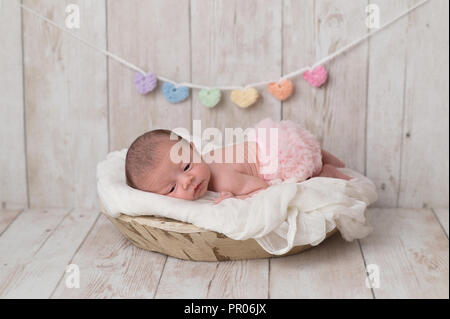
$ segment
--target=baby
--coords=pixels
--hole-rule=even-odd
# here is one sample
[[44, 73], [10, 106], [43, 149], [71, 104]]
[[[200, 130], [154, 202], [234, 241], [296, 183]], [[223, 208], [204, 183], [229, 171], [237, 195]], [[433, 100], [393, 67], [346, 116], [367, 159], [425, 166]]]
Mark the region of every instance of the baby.
[[[346, 166], [332, 154], [320, 149], [319, 144], [310, 133], [289, 121], [284, 121], [277, 123], [270, 120], [260, 121], [259, 127], [277, 127], [279, 134], [277, 139], [281, 142], [279, 154], [277, 152], [278, 170], [269, 174], [262, 174], [261, 151], [261, 139], [257, 135], [253, 138], [242, 143], [228, 146], [214, 150], [201, 156], [193, 144], [176, 135], [176, 140], [170, 138], [173, 132], [166, 130], [156, 130], [148, 132], [137, 138], [128, 149], [125, 168], [127, 184], [135, 189], [187, 200], [196, 200], [202, 197], [208, 190], [220, 193], [220, 197], [215, 200], [216, 204], [225, 199], [232, 197], [243, 199], [251, 196], [257, 192], [268, 187], [271, 180], [295, 177], [297, 181], [302, 181], [310, 177], [317, 176], [347, 179], [351, 179], [336, 168]], [[226, 161], [226, 154], [236, 154], [243, 149], [243, 161], [236, 160]], [[186, 151], [189, 155], [187, 160], [179, 161], [173, 161], [173, 155], [179, 155], [179, 150]], [[291, 154], [286, 155], [289, 151], [296, 152], [300, 156], [294, 156], [294, 162]], [[207, 156], [216, 160], [204, 161]], [[302, 150], [297, 152], [296, 145]], [[295, 141], [284, 141], [290, 138]], [[174, 151], [176, 145], [178, 151]]]

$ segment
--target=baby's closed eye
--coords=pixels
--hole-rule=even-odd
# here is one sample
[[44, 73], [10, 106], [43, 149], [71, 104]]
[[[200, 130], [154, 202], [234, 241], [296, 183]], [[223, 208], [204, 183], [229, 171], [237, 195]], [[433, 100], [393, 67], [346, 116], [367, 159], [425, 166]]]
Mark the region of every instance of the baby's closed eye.
[[[191, 169], [192, 165], [191, 163], [187, 163], [186, 165], [185, 163], [183, 167], [182, 165], [182, 170], [185, 172]], [[170, 194], [174, 192], [176, 188], [177, 185], [172, 185], [174, 186], [171, 186], [167, 194]]]

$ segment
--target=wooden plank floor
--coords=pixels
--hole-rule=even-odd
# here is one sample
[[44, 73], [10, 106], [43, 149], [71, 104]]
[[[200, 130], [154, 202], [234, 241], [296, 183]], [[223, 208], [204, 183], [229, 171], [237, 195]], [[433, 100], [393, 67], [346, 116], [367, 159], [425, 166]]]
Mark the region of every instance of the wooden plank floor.
[[[130, 244], [106, 218], [98, 212], [78, 209], [7, 211], [0, 211], [0, 298], [370, 298], [449, 298], [449, 244], [448, 239], [449, 209], [384, 209], [374, 208], [369, 210], [368, 217], [375, 230], [372, 234], [360, 241], [346, 242], [338, 234], [315, 248], [298, 255], [280, 258], [221, 262], [190, 262], [139, 249]], [[71, 286], [74, 274], [70, 265], [79, 269], [79, 288]]]

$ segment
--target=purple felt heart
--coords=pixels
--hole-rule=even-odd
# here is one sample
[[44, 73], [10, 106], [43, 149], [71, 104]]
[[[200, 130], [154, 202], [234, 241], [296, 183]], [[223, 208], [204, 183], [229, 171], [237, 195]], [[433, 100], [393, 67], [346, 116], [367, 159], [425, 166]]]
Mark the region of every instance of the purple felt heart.
[[143, 74], [139, 72], [137, 72], [134, 77], [134, 83], [138, 92], [144, 95], [154, 90], [157, 84], [157, 76], [151, 73], [147, 74]]

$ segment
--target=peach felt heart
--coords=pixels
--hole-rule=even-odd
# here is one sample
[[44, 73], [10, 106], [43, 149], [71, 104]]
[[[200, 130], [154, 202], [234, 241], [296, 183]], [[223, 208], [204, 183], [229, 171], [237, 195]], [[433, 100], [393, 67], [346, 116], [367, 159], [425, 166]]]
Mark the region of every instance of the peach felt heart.
[[269, 83], [267, 87], [269, 92], [276, 98], [281, 101], [283, 101], [290, 97], [292, 95], [294, 88], [292, 81], [291, 81], [287, 79], [277, 83]]
[[327, 73], [326, 69], [322, 66], [318, 66], [312, 70], [304, 72], [303, 74], [303, 78], [314, 87], [319, 87], [323, 85], [326, 82], [327, 78]]
[[259, 95], [258, 91], [254, 88], [247, 88], [249, 89], [242, 90], [236, 89], [238, 90], [233, 90], [231, 93], [231, 100], [237, 105], [242, 108], [246, 108], [254, 103], [255, 103], [259, 96]]

